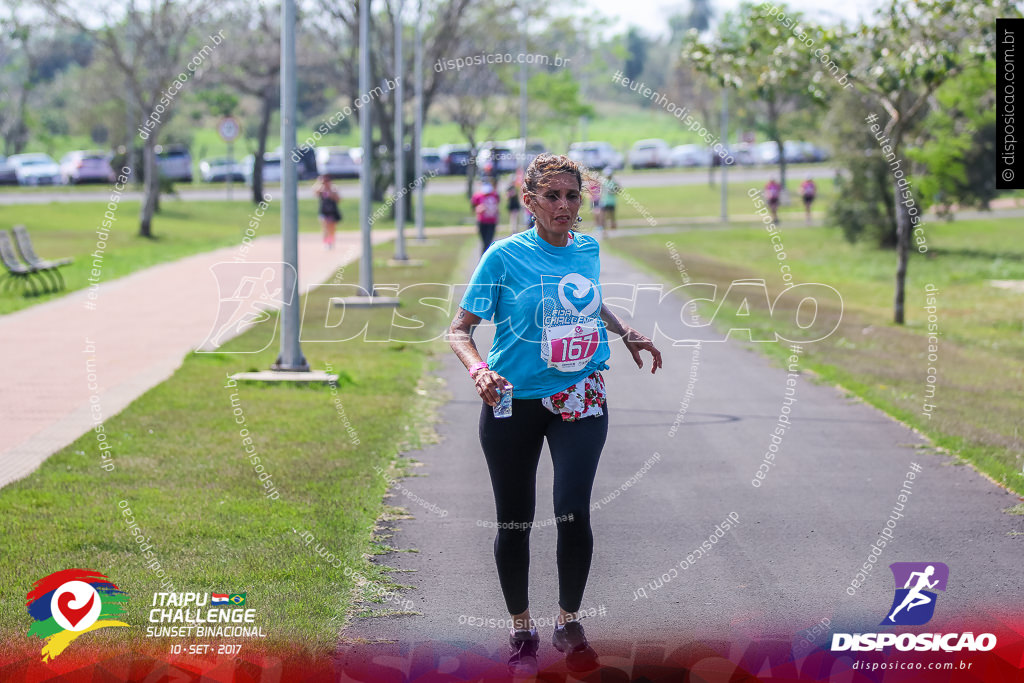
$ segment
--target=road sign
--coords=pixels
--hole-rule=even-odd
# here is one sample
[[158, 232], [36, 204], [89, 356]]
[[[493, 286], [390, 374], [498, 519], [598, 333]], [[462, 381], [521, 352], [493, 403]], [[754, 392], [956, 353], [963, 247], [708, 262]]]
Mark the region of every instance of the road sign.
[[226, 117], [219, 122], [218, 131], [223, 140], [230, 143], [238, 137], [240, 130], [237, 120], [232, 117]]

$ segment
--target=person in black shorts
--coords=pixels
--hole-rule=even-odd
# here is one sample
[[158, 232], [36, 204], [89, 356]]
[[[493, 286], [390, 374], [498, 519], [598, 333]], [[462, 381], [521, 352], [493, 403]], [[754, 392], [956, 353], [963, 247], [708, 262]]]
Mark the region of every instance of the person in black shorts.
[[318, 215], [322, 228], [323, 241], [325, 250], [334, 248], [336, 225], [342, 218], [338, 203], [340, 197], [331, 184], [330, 177], [325, 174], [320, 176], [313, 186], [313, 192], [319, 203]]
[[[582, 202], [582, 173], [580, 167], [566, 156], [542, 154], [531, 163], [522, 184], [523, 203], [535, 215], [535, 227], [495, 242], [482, 256], [447, 335], [450, 345], [469, 372], [482, 401], [478, 430], [494, 496], [498, 529], [493, 546], [499, 582], [511, 620], [508, 667], [513, 674], [536, 674], [539, 636], [530, 615], [528, 595], [530, 529], [534, 521], [536, 493], [535, 478], [543, 443], [547, 440], [554, 467], [554, 501], [559, 612], [551, 640], [573, 670], [586, 670], [596, 665], [596, 654], [587, 641], [578, 617], [591, 563], [594, 541], [590, 523], [590, 498], [598, 464], [608, 430], [608, 407], [602, 370], [608, 369], [608, 334], [621, 337], [638, 367], [643, 367], [642, 350], [652, 355], [651, 373], [662, 367], [661, 354], [650, 340], [623, 323], [601, 302], [599, 241], [574, 230]], [[495, 338], [485, 363], [472, 338], [473, 328], [485, 318], [495, 321]], [[512, 392], [510, 417], [497, 417], [494, 410], [502, 393]]]

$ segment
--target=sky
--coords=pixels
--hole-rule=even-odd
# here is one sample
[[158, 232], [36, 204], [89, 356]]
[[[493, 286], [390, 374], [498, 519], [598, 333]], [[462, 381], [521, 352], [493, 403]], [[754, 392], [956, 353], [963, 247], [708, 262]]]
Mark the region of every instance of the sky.
[[[667, 35], [667, 26], [666, 17], [675, 13], [688, 13], [690, 5], [687, 0], [587, 0], [588, 11], [595, 11], [610, 17], [619, 18], [611, 32], [615, 33], [623, 31], [630, 25], [636, 25], [650, 35]], [[844, 20], [850, 23], [854, 22], [861, 16], [868, 17], [875, 8], [882, 4], [883, 0], [856, 0], [824, 7], [820, 0], [787, 0], [787, 5], [802, 12], [810, 19], [823, 23], [830, 23]], [[718, 16], [739, 7], [740, 0], [712, 0], [712, 4]]]

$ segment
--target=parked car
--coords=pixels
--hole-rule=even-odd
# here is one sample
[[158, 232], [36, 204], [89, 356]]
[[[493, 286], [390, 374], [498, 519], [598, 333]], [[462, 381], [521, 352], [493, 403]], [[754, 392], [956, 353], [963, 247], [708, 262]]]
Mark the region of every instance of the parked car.
[[758, 143], [755, 147], [755, 157], [756, 163], [769, 165], [778, 164], [779, 160], [778, 144], [774, 141]]
[[693, 144], [675, 146], [671, 151], [670, 157], [672, 166], [687, 167], [704, 167], [712, 165], [712, 150], [704, 146]]
[[445, 167], [444, 172], [447, 175], [466, 175], [471, 156], [473, 153], [471, 147], [467, 144], [447, 144], [439, 148], [439, 152], [442, 161]]
[[99, 182], [103, 183], [114, 182], [114, 173], [111, 166], [112, 155], [102, 151], [71, 151], [60, 160], [60, 171], [62, 182], [66, 184], [75, 184], [87, 182]]
[[610, 143], [597, 141], [595, 142], [577, 142], [570, 145], [567, 156], [571, 159], [591, 169], [599, 170], [610, 166], [615, 169], [620, 169], [624, 167], [624, 157]]
[[547, 151], [544, 143], [538, 140], [527, 141], [524, 149], [523, 138], [516, 138], [502, 142], [512, 151], [515, 163], [515, 168], [518, 169], [522, 158], [524, 168], [528, 166], [536, 157]]
[[433, 148], [421, 148], [422, 169], [425, 174], [431, 174], [436, 175], [445, 173], [445, 167], [438, 149]]
[[[281, 180], [281, 157], [280, 153], [268, 153], [263, 156], [262, 183], [279, 183]], [[243, 173], [246, 184], [252, 184], [255, 158], [254, 155], [248, 155], [243, 161]]]
[[244, 168], [243, 164], [232, 158], [221, 157], [202, 160], [199, 165], [201, 178], [203, 182], [227, 182], [229, 179], [233, 182], [243, 182], [245, 179]]
[[490, 175], [514, 172], [518, 165], [514, 150], [509, 146], [500, 143], [488, 141], [482, 144], [476, 156], [477, 167], [480, 173]]
[[17, 180], [20, 185], [55, 185], [61, 182], [60, 166], [48, 155], [40, 153], [26, 153], [9, 156], [7, 161], [15, 170]]
[[[296, 150], [298, 160], [294, 162], [296, 165], [297, 179], [301, 181], [314, 179], [320, 175], [315, 148], [300, 145]], [[282, 149], [279, 145], [274, 151], [274, 153], [280, 155], [284, 158]]]
[[659, 139], [638, 140], [630, 150], [628, 157], [628, 163], [631, 168], [661, 168], [670, 164], [671, 149], [666, 141]]
[[350, 178], [359, 177], [361, 170], [361, 166], [358, 160], [354, 157], [352, 149], [342, 146], [318, 147], [315, 154], [317, 165], [317, 169], [320, 174], [325, 174], [333, 178]]
[[828, 156], [827, 151], [809, 142], [800, 142], [799, 144], [803, 153], [804, 161], [817, 163], [827, 160]]
[[184, 145], [173, 145], [157, 146], [156, 150], [158, 170], [161, 176], [174, 181], [181, 181], [189, 183], [193, 182], [192, 159], [188, 147]]
[[730, 148], [730, 152], [734, 158], [736, 164], [745, 165], [749, 166], [756, 163], [755, 145], [745, 142], [740, 142]]
[[812, 161], [811, 157], [805, 158], [803, 143], [790, 140], [783, 142], [783, 153], [787, 163], [800, 163], [806, 161]]
[[14, 185], [18, 184], [18, 179], [16, 171], [13, 165], [9, 163], [8, 158], [0, 154], [0, 184], [9, 184]]

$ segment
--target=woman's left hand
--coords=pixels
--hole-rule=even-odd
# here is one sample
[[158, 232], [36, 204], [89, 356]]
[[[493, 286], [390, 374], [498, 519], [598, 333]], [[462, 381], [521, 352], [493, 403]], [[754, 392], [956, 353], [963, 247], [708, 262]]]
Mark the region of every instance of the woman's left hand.
[[628, 326], [625, 333], [622, 338], [627, 348], [631, 354], [639, 369], [643, 367], [643, 362], [640, 351], [649, 351], [652, 355], [652, 374], [656, 373], [657, 369], [662, 368], [662, 356], [660, 351], [656, 348], [651, 340]]

